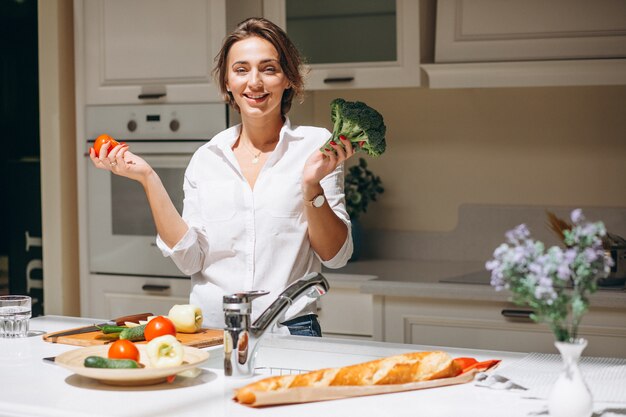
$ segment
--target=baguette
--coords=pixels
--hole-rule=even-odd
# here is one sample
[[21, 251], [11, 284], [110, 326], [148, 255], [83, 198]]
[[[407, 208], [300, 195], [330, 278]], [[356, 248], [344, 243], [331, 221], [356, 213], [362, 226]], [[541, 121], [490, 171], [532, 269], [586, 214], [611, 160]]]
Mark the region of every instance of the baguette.
[[431, 352], [416, 352], [397, 355], [354, 365], [337, 368], [328, 368], [297, 375], [285, 375], [266, 378], [245, 386], [236, 391], [234, 399], [243, 404], [253, 404], [256, 400], [255, 392], [272, 392], [281, 391], [293, 388], [304, 387], [353, 386], [400, 384], [458, 376], [463, 370], [447, 353], [439, 351]]

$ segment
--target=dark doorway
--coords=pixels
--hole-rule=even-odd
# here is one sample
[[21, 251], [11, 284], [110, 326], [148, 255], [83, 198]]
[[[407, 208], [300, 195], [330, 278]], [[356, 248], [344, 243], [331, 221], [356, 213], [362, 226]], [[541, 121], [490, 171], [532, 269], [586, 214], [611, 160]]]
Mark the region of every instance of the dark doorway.
[[[12, 235], [11, 231], [16, 222], [25, 221], [14, 217], [28, 213], [38, 218], [29, 221], [38, 223], [38, 232], [41, 237], [41, 219], [39, 173], [39, 112], [38, 89], [38, 35], [37, 0], [0, 0], [0, 144], [0, 241], [0, 293], [8, 290], [8, 257], [11, 250]], [[24, 205], [35, 200], [40, 205], [24, 211]], [[29, 173], [25, 176], [20, 167], [26, 163]], [[33, 233], [37, 232], [35, 225]]]

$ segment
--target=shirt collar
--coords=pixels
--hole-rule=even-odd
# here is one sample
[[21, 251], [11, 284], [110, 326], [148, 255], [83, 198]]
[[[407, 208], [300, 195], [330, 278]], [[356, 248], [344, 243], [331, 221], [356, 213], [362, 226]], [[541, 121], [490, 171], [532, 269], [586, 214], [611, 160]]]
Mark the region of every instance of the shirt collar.
[[[221, 132], [211, 139], [206, 146], [209, 148], [218, 149], [225, 153], [227, 149], [231, 149], [240, 134], [242, 124], [238, 124]], [[285, 121], [279, 133], [279, 141], [275, 149], [282, 148], [284, 142], [285, 143], [294, 140], [302, 139], [304, 137], [298, 134], [298, 126], [292, 126], [289, 118], [285, 116]]]

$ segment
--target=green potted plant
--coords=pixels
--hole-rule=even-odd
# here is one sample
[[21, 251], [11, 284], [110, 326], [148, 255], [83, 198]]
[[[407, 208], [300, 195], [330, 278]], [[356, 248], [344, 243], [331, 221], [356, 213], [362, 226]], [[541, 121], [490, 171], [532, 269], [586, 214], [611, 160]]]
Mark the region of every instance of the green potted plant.
[[366, 212], [370, 203], [377, 200], [377, 196], [384, 192], [381, 179], [368, 169], [367, 163], [364, 158], [359, 158], [358, 164], [351, 166], [345, 176], [345, 194], [347, 209], [349, 215], [352, 223], [352, 234], [354, 245], [354, 249], [351, 261], [357, 260], [360, 256], [362, 245], [362, 227], [359, 220], [360, 216]]

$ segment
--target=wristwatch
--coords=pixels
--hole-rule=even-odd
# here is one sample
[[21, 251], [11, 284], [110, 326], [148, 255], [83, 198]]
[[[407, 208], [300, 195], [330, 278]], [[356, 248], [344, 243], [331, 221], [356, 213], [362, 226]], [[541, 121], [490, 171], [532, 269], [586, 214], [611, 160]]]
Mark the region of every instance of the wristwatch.
[[311, 200], [304, 200], [305, 205], [310, 206], [308, 207], [321, 208], [326, 200], [325, 195], [321, 193], [317, 195]]

